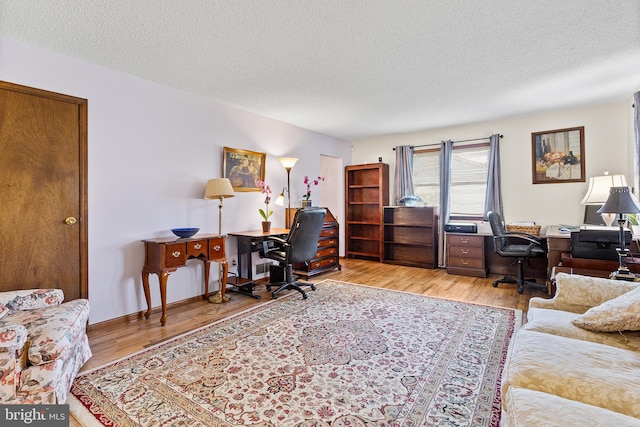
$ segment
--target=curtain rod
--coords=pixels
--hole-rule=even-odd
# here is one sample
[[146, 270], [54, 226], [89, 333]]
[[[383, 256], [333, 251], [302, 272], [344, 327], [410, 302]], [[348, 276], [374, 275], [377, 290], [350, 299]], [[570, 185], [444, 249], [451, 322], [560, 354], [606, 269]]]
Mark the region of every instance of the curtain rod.
[[[467, 139], [463, 140], [452, 141], [453, 143], [466, 142], [485, 140], [490, 139], [490, 137], [484, 137], [482, 138]], [[430, 146], [440, 145], [440, 143], [434, 143], [432, 144], [425, 144], [421, 145], [411, 146], [413, 148], [425, 147]], [[499, 138], [503, 138], [503, 137], [502, 133], [501, 135], [500, 133]], [[394, 152], [395, 151], [396, 147], [393, 147]]]

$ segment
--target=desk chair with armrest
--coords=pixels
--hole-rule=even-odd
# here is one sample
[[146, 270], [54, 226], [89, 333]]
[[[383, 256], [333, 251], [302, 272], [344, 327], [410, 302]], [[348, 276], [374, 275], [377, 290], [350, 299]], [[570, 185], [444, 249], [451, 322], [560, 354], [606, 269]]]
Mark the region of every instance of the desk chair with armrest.
[[279, 286], [272, 294], [273, 299], [277, 298], [278, 293], [284, 290], [296, 290], [302, 294], [305, 300], [308, 296], [301, 286], [310, 286], [313, 291], [315, 287], [312, 283], [299, 282], [294, 279], [292, 263], [307, 262], [312, 259], [317, 251], [319, 237], [324, 224], [327, 209], [312, 207], [297, 210], [292, 223], [289, 233], [285, 239], [270, 235], [263, 243], [263, 257], [278, 261], [280, 267], [284, 268], [284, 281], [267, 284], [267, 290], [271, 291], [271, 287]]
[[517, 263], [516, 277], [506, 276], [493, 282], [493, 286], [497, 287], [499, 283], [510, 283], [517, 284], [517, 291], [522, 295], [525, 285], [533, 286], [541, 290], [547, 291], [546, 284], [535, 283], [535, 279], [524, 279], [524, 267], [525, 261], [528, 265], [529, 258], [546, 256], [547, 251], [544, 239], [525, 233], [519, 232], [507, 232], [504, 226], [501, 216], [495, 212], [488, 212], [488, 218], [493, 234], [495, 252], [502, 257], [509, 257], [514, 258]]

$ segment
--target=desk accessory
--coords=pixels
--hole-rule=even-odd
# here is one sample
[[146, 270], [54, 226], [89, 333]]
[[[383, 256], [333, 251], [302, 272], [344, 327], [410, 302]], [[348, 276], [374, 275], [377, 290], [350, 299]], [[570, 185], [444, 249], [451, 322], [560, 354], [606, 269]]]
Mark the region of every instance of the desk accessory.
[[624, 228], [626, 221], [625, 214], [640, 213], [640, 204], [631, 192], [629, 186], [622, 186], [618, 187], [611, 187], [609, 196], [606, 202], [602, 208], [597, 211], [600, 213], [607, 213], [618, 214], [619, 236], [620, 248], [618, 248], [619, 263], [619, 267], [617, 271], [611, 273], [610, 278], [618, 280], [625, 280], [632, 281], [636, 280], [636, 276], [630, 272], [627, 266], [627, 257], [631, 254], [629, 250], [625, 248], [625, 241]]
[[180, 238], [187, 238], [191, 237], [196, 234], [199, 230], [199, 228], [173, 228], [175, 229], [171, 229], [172, 233], [179, 237]]

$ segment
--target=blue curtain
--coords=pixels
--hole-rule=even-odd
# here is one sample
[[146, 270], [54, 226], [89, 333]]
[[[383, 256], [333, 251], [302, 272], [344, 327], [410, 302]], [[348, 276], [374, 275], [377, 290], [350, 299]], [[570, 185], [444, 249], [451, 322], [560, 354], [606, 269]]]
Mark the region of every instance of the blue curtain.
[[501, 175], [499, 142], [500, 138], [499, 134], [495, 134], [490, 136], [490, 145], [488, 169], [487, 182], [484, 212], [484, 219], [487, 220], [487, 214], [489, 211], [493, 211], [499, 214], [502, 219], [503, 217], [503, 206], [501, 192]]
[[406, 196], [414, 196], [414, 189], [412, 176], [413, 174], [413, 158], [414, 150], [412, 146], [398, 146], [395, 148], [396, 154], [396, 160], [394, 180], [394, 191], [395, 205], [397, 205], [400, 199]]
[[439, 251], [438, 262], [441, 267], [446, 265], [446, 251], [444, 225], [450, 220], [450, 195], [451, 173], [451, 168], [453, 145], [453, 140], [441, 141], [440, 162], [440, 196], [439, 205], [440, 207], [438, 228], [439, 232], [439, 247], [444, 249]]
[[634, 170], [634, 178], [633, 183], [636, 196], [640, 195], [640, 91], [634, 93], [633, 100], [634, 98], [634, 119], [635, 141]]

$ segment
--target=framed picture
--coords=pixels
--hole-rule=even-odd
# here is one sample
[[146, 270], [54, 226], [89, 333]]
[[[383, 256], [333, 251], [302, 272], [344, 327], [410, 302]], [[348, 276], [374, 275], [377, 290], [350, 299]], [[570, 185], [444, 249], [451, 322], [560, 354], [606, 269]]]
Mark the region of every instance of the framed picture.
[[257, 185], [258, 180], [264, 181], [265, 177], [266, 157], [266, 153], [223, 147], [223, 177], [228, 178], [232, 185], [234, 191], [260, 191]]
[[532, 173], [532, 184], [579, 182], [585, 182], [584, 133], [584, 127], [569, 128], [532, 133], [532, 156], [533, 160]]

